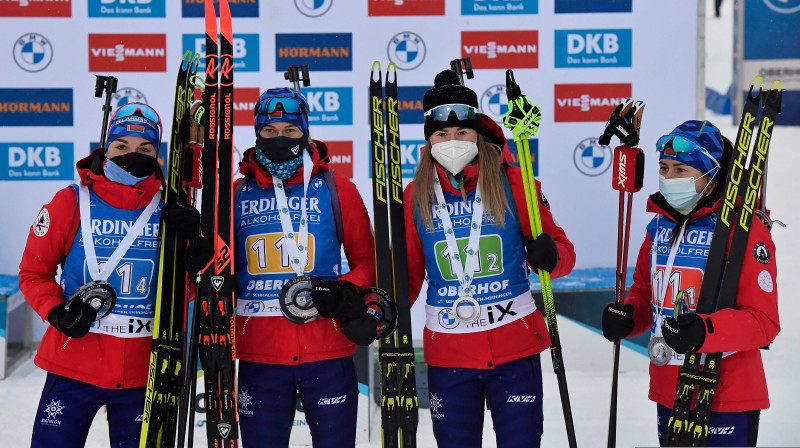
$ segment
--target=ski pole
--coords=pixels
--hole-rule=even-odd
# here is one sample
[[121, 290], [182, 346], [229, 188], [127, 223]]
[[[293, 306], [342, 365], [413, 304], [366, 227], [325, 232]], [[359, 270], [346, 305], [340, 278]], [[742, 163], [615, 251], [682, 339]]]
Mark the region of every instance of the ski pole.
[[307, 63], [303, 65], [294, 65], [290, 66], [284, 74], [284, 79], [285, 79], [293, 83], [295, 90], [299, 93], [301, 92], [300, 83], [304, 86], [310, 86], [310, 82], [308, 66]]
[[118, 79], [113, 76], [106, 76], [96, 75], [95, 93], [95, 97], [102, 98], [105, 92], [105, 103], [102, 109], [104, 113], [103, 118], [103, 124], [101, 129], [100, 146], [104, 148], [108, 124], [109, 116], [111, 110], [110, 103], [112, 94], [116, 92]]
[[471, 63], [471, 57], [466, 58], [454, 59], [450, 62], [451, 69], [459, 76], [461, 86], [465, 85], [464, 79], [465, 74], [468, 80], [474, 78], [474, 74]]
[[[528, 139], [536, 134], [541, 117], [540, 108], [536, 105], [532, 104], [528, 98], [522, 94], [520, 88], [514, 79], [513, 70], [506, 70], [506, 89], [509, 110], [504, 117], [504, 125], [512, 131], [517, 148], [518, 160], [520, 164], [527, 208], [531, 225], [531, 233], [534, 239], [543, 234], [534, 175], [532, 167]], [[557, 376], [568, 439], [570, 448], [577, 446], [563, 361], [549, 272], [544, 270], [538, 270], [551, 343], [550, 349], [554, 371]]]

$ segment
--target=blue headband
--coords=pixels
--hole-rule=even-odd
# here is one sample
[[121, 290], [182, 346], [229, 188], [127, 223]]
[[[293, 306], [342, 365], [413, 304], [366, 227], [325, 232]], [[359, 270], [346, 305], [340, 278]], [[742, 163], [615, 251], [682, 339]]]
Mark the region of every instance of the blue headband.
[[255, 131], [257, 135], [266, 124], [278, 122], [288, 122], [298, 127], [304, 135], [308, 135], [308, 114], [309, 106], [305, 98], [295, 90], [291, 88], [278, 88], [265, 91], [260, 97], [254, 109], [255, 119]]
[[106, 146], [109, 147], [110, 143], [119, 138], [131, 136], [143, 138], [153, 145], [157, 153], [160, 147], [161, 127], [160, 118], [153, 108], [143, 103], [129, 103], [118, 108], [111, 120], [106, 140]]

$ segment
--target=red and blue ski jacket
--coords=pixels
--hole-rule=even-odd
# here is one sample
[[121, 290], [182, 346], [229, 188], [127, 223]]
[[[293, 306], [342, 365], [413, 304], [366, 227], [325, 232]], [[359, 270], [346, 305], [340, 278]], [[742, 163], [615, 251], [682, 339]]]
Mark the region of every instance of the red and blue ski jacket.
[[[38, 366], [46, 371], [108, 389], [141, 387], [146, 385], [152, 341], [151, 337], [121, 338], [91, 332], [80, 338], [70, 338], [52, 327], [48, 327], [39, 347], [34, 362]], [[53, 199], [41, 209], [36, 221], [37, 229], [31, 226], [20, 266], [19, 281], [20, 288], [26, 300], [40, 317], [45, 321], [50, 310], [65, 300], [63, 289], [56, 281], [57, 270], [67, 257], [80, 227], [80, 219], [75, 188], [67, 187], [57, 192]], [[154, 175], [132, 187], [110, 181], [102, 173], [98, 174], [90, 169], [93, 160], [102, 154], [103, 149], [99, 148], [76, 164], [81, 183], [87, 186], [104, 201], [117, 209], [134, 210], [146, 207], [161, 186], [160, 177]]]
[[[712, 407], [713, 412], [738, 412], [769, 408], [768, 393], [760, 349], [772, 342], [780, 330], [778, 314], [775, 247], [767, 226], [755, 215], [749, 234], [736, 297], [736, 307], [700, 316], [710, 321], [703, 345], [696, 351], [704, 353], [733, 352], [723, 358], [719, 372], [720, 379]], [[633, 304], [635, 327], [629, 338], [654, 329], [656, 317], [662, 319], [673, 314], [673, 300], [678, 290], [689, 290], [691, 312], [695, 309], [694, 297], [698, 297], [720, 201], [696, 210], [687, 224], [668, 279], [664, 282], [666, 261], [670, 247], [669, 238], [677, 220], [659, 192], [648, 199], [647, 211], [658, 214], [648, 226], [648, 231], [640, 248], [633, 277], [634, 282], [624, 304]], [[675, 355], [676, 362], [660, 367], [650, 362], [650, 399], [669, 408], [674, 405], [678, 376], [683, 355]], [[666, 285], [662, 291], [664, 307], [656, 306], [654, 283]], [[656, 267], [652, 266], [654, 238], [656, 242]]]

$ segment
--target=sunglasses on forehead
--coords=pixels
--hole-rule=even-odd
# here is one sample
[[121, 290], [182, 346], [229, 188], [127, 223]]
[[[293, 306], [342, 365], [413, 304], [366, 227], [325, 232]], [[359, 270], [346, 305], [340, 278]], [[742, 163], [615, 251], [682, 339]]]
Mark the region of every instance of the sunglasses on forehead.
[[480, 110], [471, 106], [460, 104], [445, 104], [432, 108], [424, 113], [424, 117], [431, 117], [432, 120], [437, 121], [446, 121], [450, 118], [451, 114], [454, 114], [458, 120], [467, 120], [476, 118], [479, 113], [480, 115]]
[[280, 97], [272, 97], [261, 101], [256, 105], [256, 114], [270, 114], [275, 112], [280, 104], [280, 110], [286, 113], [293, 114], [304, 112], [305, 110], [304, 106], [298, 101], [292, 98]]
[[160, 118], [157, 112], [151, 107], [143, 103], [130, 103], [122, 106], [117, 109], [113, 118], [112, 123], [115, 119], [135, 115], [140, 115], [160, 126], [161, 124]]
[[671, 134], [667, 134], [659, 138], [656, 144], [657, 150], [667, 156], [676, 156], [680, 153], [693, 154], [699, 152], [706, 156], [715, 166], [720, 167], [719, 162], [713, 157], [709, 153], [706, 149], [695, 142], [683, 136]]

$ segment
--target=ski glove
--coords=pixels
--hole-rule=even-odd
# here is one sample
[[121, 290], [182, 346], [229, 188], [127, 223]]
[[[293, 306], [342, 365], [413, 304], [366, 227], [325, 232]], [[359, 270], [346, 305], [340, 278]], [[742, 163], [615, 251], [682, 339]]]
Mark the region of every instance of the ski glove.
[[184, 254], [184, 262], [186, 271], [191, 275], [193, 275], [205, 268], [214, 257], [215, 254], [213, 245], [210, 239], [203, 236], [196, 236], [198, 237], [191, 238]]
[[372, 315], [365, 312], [361, 317], [353, 319], [344, 318], [341, 326], [343, 334], [351, 341], [356, 344], [363, 346], [369, 346], [377, 337], [377, 323], [375, 319]]
[[632, 148], [637, 146], [639, 142], [639, 136], [643, 111], [645, 103], [641, 101], [635, 101], [631, 98], [627, 98], [615, 108], [607, 122], [603, 133], [600, 137], [598, 141], [601, 145], [609, 145], [612, 136], [616, 135], [624, 145]]
[[94, 307], [80, 300], [76, 300], [70, 306], [69, 310], [65, 309], [68, 302], [65, 301], [51, 309], [47, 317], [49, 323], [56, 329], [67, 336], [73, 338], [79, 338], [84, 336], [88, 333], [91, 326], [95, 321], [97, 316], [97, 312]]
[[634, 306], [611, 303], [605, 307], [602, 316], [602, 328], [604, 337], [610, 341], [615, 342], [628, 336], [632, 331], [634, 327], [634, 322], [633, 318]]
[[193, 206], [176, 202], [168, 202], [163, 207], [161, 211], [163, 221], [170, 227], [175, 230], [183, 237], [187, 239], [195, 237], [200, 234], [200, 225], [201, 219], [199, 211]]
[[[665, 341], [670, 347], [678, 353], [685, 354], [696, 350], [702, 346], [705, 340], [706, 330], [706, 326], [700, 316], [690, 313], [678, 315], [677, 319], [673, 317], [669, 317], [665, 319], [662, 329], [662, 333]], [[713, 332], [712, 328], [709, 320], [709, 331]]]
[[527, 260], [531, 268], [535, 271], [542, 270], [550, 272], [555, 268], [560, 258], [556, 244], [553, 238], [547, 233], [542, 233], [536, 240], [531, 237], [525, 237], [525, 246], [527, 254]]
[[351, 319], [358, 319], [366, 315], [366, 305], [363, 298], [359, 296], [354, 285], [347, 281], [333, 281], [318, 285], [313, 287], [311, 294], [312, 299], [317, 309], [321, 316], [330, 318], [337, 317], [341, 317]]

